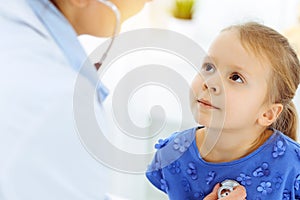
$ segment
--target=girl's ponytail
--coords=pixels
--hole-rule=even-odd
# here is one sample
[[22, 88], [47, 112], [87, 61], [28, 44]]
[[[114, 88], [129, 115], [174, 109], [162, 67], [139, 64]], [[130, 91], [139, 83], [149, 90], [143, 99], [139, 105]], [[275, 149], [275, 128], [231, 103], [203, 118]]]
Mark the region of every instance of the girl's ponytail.
[[298, 120], [297, 111], [295, 106], [293, 102], [291, 100], [290, 102], [285, 105], [284, 104], [283, 110], [279, 117], [278, 118], [271, 126], [271, 127], [276, 129], [280, 131], [291, 138], [295, 140], [297, 140], [297, 136]]

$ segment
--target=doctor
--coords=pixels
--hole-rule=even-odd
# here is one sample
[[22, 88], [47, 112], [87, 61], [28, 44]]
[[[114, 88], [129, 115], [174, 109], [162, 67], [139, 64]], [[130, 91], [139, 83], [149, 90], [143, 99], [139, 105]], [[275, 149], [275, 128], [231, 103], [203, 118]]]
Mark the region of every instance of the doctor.
[[[91, 157], [81, 144], [76, 132], [72, 109], [74, 84], [80, 67], [87, 57], [77, 38], [78, 35], [85, 34], [102, 37], [113, 35], [116, 19], [114, 13], [108, 6], [98, 0], [11, 0], [5, 2], [0, 8], [0, 22], [1, 26], [0, 39], [1, 66], [0, 81], [0, 199], [7, 200], [94, 200], [103, 199], [105, 193], [110, 190], [107, 186], [109, 181], [107, 176], [108, 170]], [[119, 10], [122, 22], [142, 9], [146, 0], [110, 0]], [[91, 65], [90, 71], [84, 77], [94, 86], [92, 80], [96, 73], [96, 69]], [[104, 87], [100, 87], [98, 91], [100, 97], [104, 99], [107, 92]]]

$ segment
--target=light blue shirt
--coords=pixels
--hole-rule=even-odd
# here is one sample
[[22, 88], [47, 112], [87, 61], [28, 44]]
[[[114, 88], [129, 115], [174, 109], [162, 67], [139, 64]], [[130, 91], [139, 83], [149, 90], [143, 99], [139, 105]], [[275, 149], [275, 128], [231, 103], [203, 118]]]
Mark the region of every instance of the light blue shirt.
[[[76, 121], [74, 119], [74, 99], [80, 103], [80, 109], [85, 110], [90, 107], [97, 109], [94, 115], [105, 115], [102, 111], [103, 104], [96, 104], [94, 100], [96, 84], [98, 79], [96, 69], [91, 65], [82, 71], [81, 67], [87, 58], [78, 40], [75, 32], [68, 22], [48, 0], [11, 0], [4, 3], [0, 8], [0, 22], [2, 30], [0, 34], [1, 72], [0, 77], [0, 108], [1, 112], [0, 127], [0, 199], [19, 200], [51, 200], [55, 199], [74, 200], [98, 200], [103, 199], [107, 193], [114, 193], [111, 175], [111, 170], [100, 163], [88, 152], [82, 143], [78, 134]], [[77, 81], [81, 81], [78, 99], [74, 97]], [[105, 118], [100, 122], [106, 127]]]
[[108, 90], [100, 81], [98, 84], [97, 72], [95, 67], [91, 63], [90, 67], [82, 67], [85, 62], [89, 62], [86, 54], [84, 50], [78, 40], [77, 35], [75, 31], [68, 21], [60, 11], [48, 0], [28, 0], [29, 4], [34, 11], [37, 16], [47, 29], [69, 62], [71, 67], [76, 71], [81, 73], [96, 87], [97, 87], [98, 98], [103, 101], [108, 95]]

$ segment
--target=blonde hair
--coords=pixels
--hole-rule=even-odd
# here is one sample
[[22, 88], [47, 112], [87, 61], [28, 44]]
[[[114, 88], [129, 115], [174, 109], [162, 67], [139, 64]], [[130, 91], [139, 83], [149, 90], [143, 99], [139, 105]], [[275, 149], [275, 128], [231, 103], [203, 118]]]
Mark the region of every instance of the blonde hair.
[[268, 92], [268, 96], [270, 103], [281, 103], [283, 106], [283, 110], [277, 119], [269, 128], [274, 128], [282, 132], [286, 135], [295, 140], [297, 139], [297, 134], [298, 118], [296, 108], [292, 101], [293, 97], [294, 97], [300, 81], [300, 66], [298, 58], [294, 50], [290, 45], [287, 39], [282, 35], [276, 31], [268, 27], [255, 22], [250, 22], [242, 24], [231, 26], [222, 31], [231, 30], [237, 30], [241, 42], [245, 49], [249, 50], [260, 59], [265, 61], [267, 60], [272, 68], [272, 70]]

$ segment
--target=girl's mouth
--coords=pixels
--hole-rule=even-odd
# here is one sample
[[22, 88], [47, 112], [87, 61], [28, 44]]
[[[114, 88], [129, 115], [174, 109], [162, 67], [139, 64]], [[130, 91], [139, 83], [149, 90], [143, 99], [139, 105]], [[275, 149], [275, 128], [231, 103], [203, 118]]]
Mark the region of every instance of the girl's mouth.
[[208, 101], [204, 99], [199, 99], [201, 100], [197, 99], [197, 102], [203, 107], [211, 109], [221, 109], [213, 105]]

